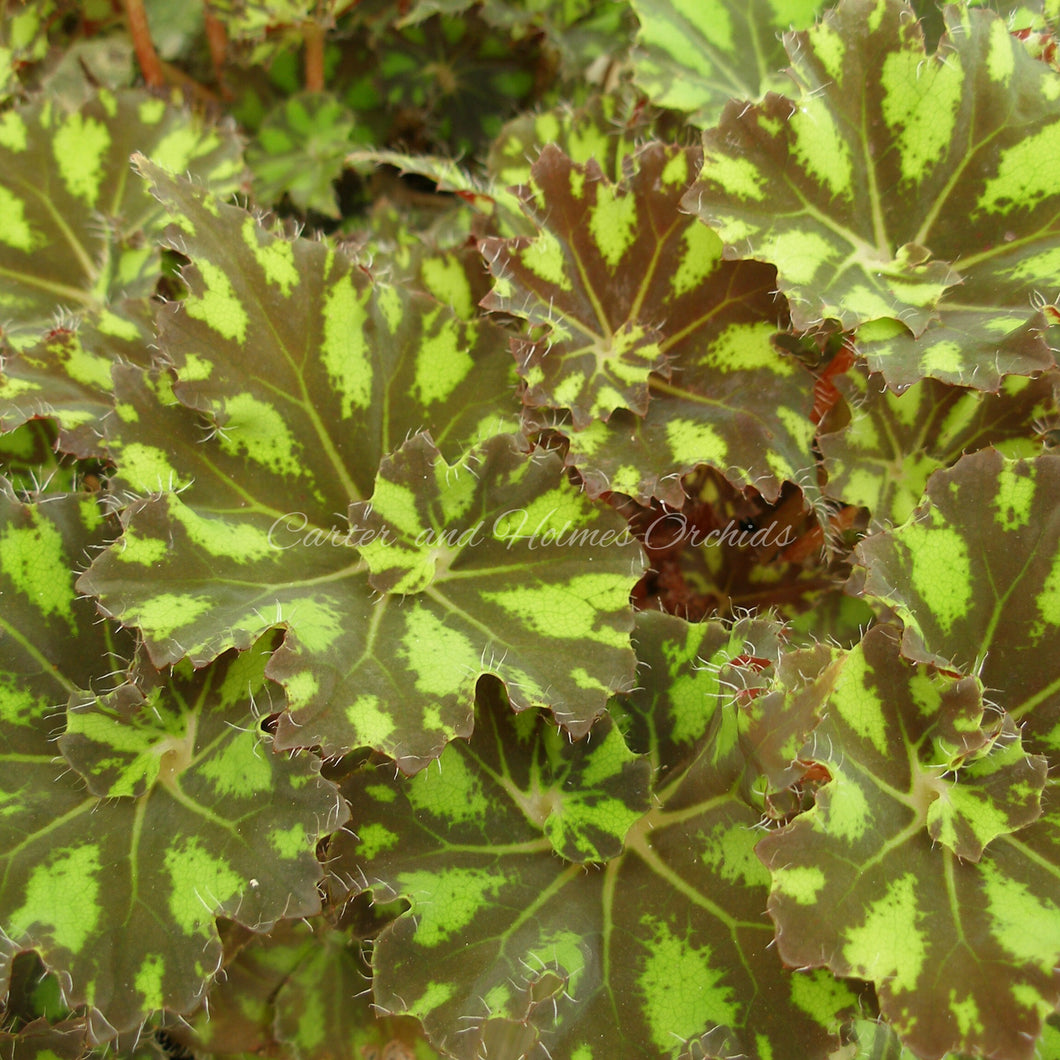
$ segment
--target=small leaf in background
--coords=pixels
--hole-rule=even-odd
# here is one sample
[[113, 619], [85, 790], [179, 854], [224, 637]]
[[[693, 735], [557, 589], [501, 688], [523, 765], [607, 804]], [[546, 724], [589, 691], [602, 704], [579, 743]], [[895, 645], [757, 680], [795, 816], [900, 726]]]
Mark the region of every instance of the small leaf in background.
[[825, 5], [818, 0], [712, 0], [698, 3], [687, 0], [630, 0], [640, 25], [633, 54], [634, 81], [656, 105], [688, 113], [690, 122], [707, 127], [730, 99], [759, 100], [767, 91], [784, 92], [790, 88], [790, 79], [782, 72], [788, 63], [781, 36], [789, 29], [806, 30]]
[[[411, 780], [395, 780], [390, 767], [366, 763], [348, 774], [341, 788], [355, 810], [350, 828], [332, 839], [330, 869], [353, 890], [370, 887], [378, 901], [402, 895], [412, 904], [376, 941], [373, 958], [376, 1005], [421, 1017], [434, 1044], [460, 1058], [481, 1056], [482, 1043], [525, 1055], [538, 1041], [557, 1060], [627, 1056], [744, 1055], [755, 1060], [802, 1060], [838, 1043], [838, 1025], [857, 1003], [857, 986], [783, 969], [770, 945], [771, 933], [763, 915], [769, 877], [754, 855], [759, 815], [739, 795], [745, 768], [730, 682], [765, 688], [777, 649], [776, 624], [756, 622], [729, 629], [716, 622], [692, 627], [676, 618], [652, 614], [638, 617], [637, 647], [653, 665], [642, 672], [643, 690], [622, 698], [618, 725], [647, 757], [632, 761], [610, 719], [604, 717], [578, 745], [558, 741], [531, 712], [514, 716], [495, 682], [481, 687], [476, 728], [470, 742], [450, 744], [437, 763]], [[596, 848], [607, 860], [588, 873], [576, 862], [557, 860], [548, 816], [570, 806], [597, 828], [611, 828], [623, 847]], [[650, 805], [644, 802], [649, 761], [655, 778]], [[585, 855], [581, 841], [567, 854]]]
[[1041, 829], [1055, 834], [1055, 821], [1037, 822], [1046, 771], [1045, 759], [1025, 753], [1015, 726], [986, 709], [981, 686], [975, 678], [946, 675], [901, 659], [894, 629], [880, 625], [818, 678], [820, 721], [802, 755], [828, 774], [813, 808], [761, 841], [756, 850], [773, 877], [769, 908], [777, 927], [776, 944], [781, 958], [794, 968], [827, 966], [836, 974], [873, 980], [885, 1018], [918, 1056], [939, 1056], [949, 1050], [1029, 1058], [1044, 1014], [1056, 1006], [1060, 989], [1055, 966], [1060, 955], [1060, 907], [1051, 899], [1058, 870], [1055, 849], [1041, 847]]
[[[90, 103], [66, 112], [58, 101], [39, 101], [5, 113], [0, 122], [0, 205], [5, 219], [0, 238], [0, 262], [5, 278], [0, 304], [4, 319], [4, 339], [19, 349], [33, 343], [59, 310], [95, 315], [109, 310], [120, 314], [123, 300], [151, 296], [161, 273], [159, 250], [153, 242], [160, 230], [161, 209], [137, 180], [129, 180], [128, 163], [133, 150], [145, 151], [162, 166], [209, 182], [222, 194], [237, 187], [242, 168], [239, 144], [231, 129], [210, 126], [144, 91], [101, 92]], [[97, 323], [106, 330], [108, 317]]]
[[933, 380], [923, 380], [899, 396], [886, 389], [879, 377], [854, 368], [835, 381], [850, 409], [850, 421], [839, 430], [821, 434], [818, 439], [828, 480], [826, 494], [843, 502], [868, 508], [875, 526], [904, 523], [921, 499], [930, 474], [955, 462], [962, 454], [993, 445], [1010, 457], [1032, 457], [1041, 450], [1040, 436], [1058, 422], [1054, 389], [1056, 376], [1053, 371], [1033, 380], [1018, 376], [1007, 377], [996, 395], [958, 388]]
[[556, 53], [562, 78], [577, 82], [581, 76], [591, 80], [604, 58], [619, 63], [627, 50], [632, 27], [631, 13], [625, 3], [601, 4], [593, 0], [495, 0], [482, 4], [475, 0], [413, 0], [401, 20], [402, 25], [419, 23], [435, 14], [459, 15], [473, 8], [476, 15], [492, 25], [508, 30], [514, 39], [542, 35], [547, 49]]
[[247, 163], [254, 175], [253, 182], [255, 196], [260, 203], [276, 204], [285, 193], [300, 211], [314, 211], [324, 216], [337, 219], [340, 215], [333, 183], [342, 173], [345, 157], [350, 149], [356, 122], [353, 112], [330, 93], [302, 93], [286, 99], [271, 110], [258, 129], [255, 140], [247, 150]]
[[[437, 152], [452, 157], [479, 152], [496, 136], [505, 120], [537, 101], [539, 79], [548, 81], [549, 60], [543, 51], [539, 35], [517, 35], [488, 25], [477, 8], [459, 17], [437, 15], [414, 25], [396, 25], [392, 21], [345, 44], [328, 85], [355, 113], [378, 147], [402, 147], [417, 152]], [[385, 4], [386, 18], [392, 20], [394, 6]]]
[[729, 103], [719, 125], [704, 135], [704, 168], [684, 203], [717, 230], [733, 253], [774, 261], [797, 327], [835, 316], [846, 329], [867, 325], [858, 335], [872, 370], [882, 372], [890, 386], [902, 388], [925, 376], [986, 390], [995, 389], [1003, 373], [1029, 374], [1054, 362], [1042, 336], [1050, 320], [1028, 302], [1039, 291], [1041, 306], [1060, 284], [1056, 266], [1056, 193], [1049, 178], [1038, 178], [1031, 157], [1051, 150], [1060, 115], [1052, 71], [1029, 57], [998, 17], [986, 11], [950, 9], [947, 34], [934, 56], [928, 56], [911, 10], [898, 0], [845, 0], [816, 27], [787, 39], [799, 90], [793, 101], [774, 95], [755, 107]]
[[1060, 749], [1060, 691], [1055, 662], [1060, 626], [1060, 505], [1060, 456], [1048, 453], [1031, 460], [1006, 460], [997, 450], [987, 449], [961, 458], [952, 468], [937, 471], [928, 482], [924, 501], [903, 525], [865, 539], [858, 547], [860, 561], [868, 568], [863, 593], [894, 608], [904, 625], [903, 654], [917, 661], [933, 661], [976, 672], [1001, 707], [1022, 725], [1024, 739], [1032, 749]]

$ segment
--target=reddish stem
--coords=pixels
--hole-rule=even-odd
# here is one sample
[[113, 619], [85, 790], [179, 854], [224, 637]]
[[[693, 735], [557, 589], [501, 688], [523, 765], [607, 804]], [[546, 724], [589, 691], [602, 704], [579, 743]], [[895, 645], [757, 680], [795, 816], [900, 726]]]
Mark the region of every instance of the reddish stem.
[[143, 5], [143, 0], [123, 0], [123, 5], [129, 30], [142, 74], [147, 85], [154, 88], [162, 87], [166, 81], [162, 65], [152, 40], [146, 12]]
[[224, 24], [210, 9], [208, 4], [204, 4], [204, 27], [214, 72], [215, 79], [225, 95], [229, 95], [224, 84], [224, 74], [227, 58], [227, 32]]
[[305, 83], [306, 89], [312, 92], [323, 92], [325, 85], [324, 67], [325, 47], [325, 35], [323, 27], [316, 21], [304, 23], [305, 61]]

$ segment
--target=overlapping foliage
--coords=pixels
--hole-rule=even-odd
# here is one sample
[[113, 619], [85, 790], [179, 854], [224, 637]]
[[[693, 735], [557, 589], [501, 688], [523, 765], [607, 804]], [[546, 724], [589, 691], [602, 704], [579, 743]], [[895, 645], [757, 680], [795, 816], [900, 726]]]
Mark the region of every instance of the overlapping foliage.
[[1060, 461], [1054, 328], [1060, 320], [1060, 102], [1055, 3], [910, 7], [906, 1], [455, 0], [158, 4], [0, 0], [0, 1057], [195, 1057], [858, 1060], [1054, 1060], [1060, 1056], [1060, 830], [1054, 774], [1060, 743]]

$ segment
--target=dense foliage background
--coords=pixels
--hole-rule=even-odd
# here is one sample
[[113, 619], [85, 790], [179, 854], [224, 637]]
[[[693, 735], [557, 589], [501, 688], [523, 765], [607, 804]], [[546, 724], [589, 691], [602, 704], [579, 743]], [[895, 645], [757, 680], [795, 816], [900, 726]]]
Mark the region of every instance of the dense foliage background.
[[896, 0], [246, 0], [0, 1], [0, 1058], [191, 1057], [865, 1060], [1060, 1059], [1060, 809], [1060, 464], [1054, 350], [1060, 293], [1060, 89], [1055, 2], [914, 8]]

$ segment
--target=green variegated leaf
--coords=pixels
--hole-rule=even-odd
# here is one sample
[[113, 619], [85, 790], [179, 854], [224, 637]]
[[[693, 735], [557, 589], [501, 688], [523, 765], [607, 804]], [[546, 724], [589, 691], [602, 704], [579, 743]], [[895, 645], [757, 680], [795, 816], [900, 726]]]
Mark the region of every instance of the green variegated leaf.
[[509, 438], [496, 438], [450, 466], [426, 439], [419, 436], [382, 463], [371, 500], [350, 506], [351, 536], [368, 570], [353, 585], [384, 595], [369, 606], [348, 604], [332, 594], [324, 597], [340, 631], [326, 658], [293, 637], [277, 655], [269, 673], [286, 685], [292, 714], [280, 720], [280, 745], [375, 746], [396, 758], [404, 770], [420, 769], [449, 739], [469, 734], [476, 683], [482, 674], [495, 674], [505, 682], [516, 710], [545, 705], [570, 732], [581, 736], [604, 708], [608, 695], [631, 684], [629, 593], [644, 567], [639, 548], [613, 513], [595, 505], [559, 474], [559, 461], [552, 453], [526, 457]]
[[781, 35], [789, 29], [806, 29], [825, 5], [817, 0], [634, 0], [630, 1], [640, 24], [633, 60], [635, 81], [656, 105], [688, 113], [691, 121], [705, 128], [730, 99], [757, 100], [768, 91], [784, 92], [791, 84], [783, 72], [787, 62]]
[[140, 166], [176, 222], [171, 240], [193, 258], [184, 275], [191, 288], [189, 296], [160, 319], [162, 351], [176, 367], [178, 399], [214, 420], [221, 452], [246, 460], [272, 497], [293, 493], [314, 502], [313, 516], [329, 523], [351, 500], [368, 495], [379, 459], [415, 430], [428, 429], [444, 452], [455, 454], [469, 443], [511, 430], [510, 373], [500, 354], [505, 335], [481, 321], [462, 321], [436, 302], [378, 279], [348, 256], [318, 241], [282, 238], [261, 228], [247, 212], [223, 205], [186, 182], [177, 181], [144, 160]]
[[556, 145], [573, 163], [584, 164], [594, 159], [607, 179], [616, 184], [627, 176], [626, 165], [649, 139], [666, 139], [663, 132], [680, 133], [668, 117], [643, 106], [643, 101], [627, 92], [616, 91], [603, 95], [595, 95], [581, 107], [565, 105], [521, 116], [507, 123], [491, 146], [487, 159], [487, 169], [493, 181], [505, 187], [529, 184], [532, 179], [533, 162], [548, 144]]
[[[63, 1001], [68, 1007], [85, 1002], [102, 1010], [102, 1026], [129, 1027], [162, 1003], [187, 1009], [213, 969], [209, 953], [213, 918], [203, 915], [212, 900], [254, 925], [316, 900], [313, 837], [335, 811], [332, 796], [315, 782], [308, 765], [266, 754], [247, 697], [261, 687], [262, 653], [155, 689], [150, 698], [158, 714], [138, 715], [129, 706], [139, 695], [129, 686], [88, 705], [84, 689], [104, 687], [132, 645], [107, 624], [101, 625], [90, 601], [77, 597], [73, 582], [87, 550], [115, 536], [91, 495], [72, 495], [29, 506], [4, 497], [0, 549], [0, 646], [3, 662], [0, 674], [0, 847], [4, 873], [0, 885], [0, 971], [6, 979], [11, 959], [21, 949], [36, 948], [47, 965], [63, 973]], [[71, 698], [76, 705], [64, 741], [89, 780], [90, 791], [57, 754], [55, 740], [62, 731], [62, 706]], [[187, 940], [157, 953], [155, 923], [172, 916]], [[274, 785], [283, 795], [283, 810], [260, 797]], [[242, 817], [232, 812], [240, 800], [257, 804]], [[246, 882], [253, 875], [261, 881], [260, 894]], [[227, 893], [204, 894], [212, 881]], [[293, 844], [296, 824], [302, 831], [301, 844]], [[282, 850], [270, 841], [282, 830]]]
[[995, 389], [1003, 373], [1027, 374], [1054, 362], [1041, 336], [1048, 319], [1030, 304], [1037, 291], [1046, 300], [1060, 283], [1057, 267], [1056, 190], [1031, 159], [1051, 154], [1060, 124], [1060, 97], [1054, 73], [1029, 57], [999, 18], [985, 11], [949, 10], [949, 31], [933, 57], [926, 54], [916, 20], [900, 0], [845, 0], [816, 27], [788, 39], [799, 92], [793, 101], [772, 95], [754, 108], [730, 103], [717, 128], [706, 132], [704, 168], [684, 203], [717, 230], [732, 251], [773, 261], [799, 327], [833, 316], [850, 328], [872, 322], [859, 335], [871, 367], [898, 388], [926, 375], [983, 389]]
[[57, 431], [51, 420], [33, 419], [4, 434], [0, 434], [0, 475], [6, 478], [17, 495], [24, 498], [36, 498], [46, 492], [75, 492], [81, 487], [76, 483], [70, 460], [62, 458], [55, 450]]
[[102, 513], [97, 497], [87, 493], [48, 497], [41, 503], [22, 503], [15, 499], [6, 482], [0, 480], [0, 663], [0, 725], [6, 750], [15, 756], [2, 771], [9, 779], [17, 770], [17, 757], [23, 737], [34, 747], [61, 727], [56, 714], [76, 690], [97, 687], [132, 652], [133, 640], [107, 624], [100, 624], [94, 606], [75, 591], [76, 570], [85, 564], [90, 553], [116, 537], [120, 528]]
[[89, 1054], [90, 1043], [87, 1023], [83, 1020], [74, 1020], [52, 1025], [44, 1021], [37, 1021], [21, 1028], [16, 1035], [0, 1029], [0, 1059], [5, 1060], [81, 1060]]
[[38, 62], [46, 55], [48, 48], [47, 28], [49, 20], [55, 17], [55, 0], [34, 0], [28, 3], [23, 0], [4, 0], [0, 5], [0, 103], [5, 103], [20, 90], [19, 72], [23, 67]]
[[[313, 854], [317, 833], [343, 819], [331, 787], [318, 779], [310, 760], [273, 755], [257, 723], [253, 697], [263, 695], [266, 652], [259, 648], [238, 656], [233, 653], [199, 673], [183, 665], [169, 678], [161, 674], [145, 696], [131, 683], [98, 700], [75, 696], [59, 746], [90, 785], [87, 793], [56, 754], [46, 726], [37, 721], [16, 772], [5, 768], [5, 792], [10, 808], [0, 824], [4, 832], [0, 912], [6, 956], [12, 944], [35, 947], [47, 965], [65, 973], [64, 1002], [91, 1004], [109, 1026], [121, 1031], [140, 1024], [145, 1013], [164, 1006], [183, 1012], [193, 1007], [221, 957], [213, 916], [223, 914], [259, 930], [284, 916], [309, 914], [320, 907], [316, 887], [320, 869]], [[169, 923], [166, 946], [158, 947], [157, 923]], [[20, 792], [20, 779], [42, 797], [35, 803]]]
[[[425, 292], [441, 304], [447, 306], [463, 320], [476, 320], [482, 315], [478, 304], [488, 293], [490, 285], [488, 273], [483, 269], [481, 257], [476, 248], [465, 245], [453, 246], [436, 245], [431, 237], [445, 239], [446, 231], [432, 230], [427, 237], [431, 242], [416, 241], [412, 244], [396, 245], [385, 237], [378, 237], [365, 248], [371, 253], [377, 247], [385, 257], [387, 277], [393, 284]], [[513, 393], [518, 385], [514, 362], [510, 366], [510, 383]], [[519, 425], [514, 411], [507, 429], [514, 433]], [[407, 213], [386, 220], [396, 220], [403, 226], [407, 221]], [[499, 369], [501, 358], [497, 357], [490, 365]], [[472, 212], [461, 203], [460, 212]]]
[[903, 525], [866, 539], [857, 550], [868, 571], [863, 592], [893, 607], [904, 624], [903, 652], [909, 658], [975, 669], [994, 699], [1020, 723], [1030, 747], [1054, 752], [1060, 748], [1060, 683], [1053, 655], [1060, 640], [1060, 457], [1049, 453], [1032, 460], [1007, 460], [994, 449], [963, 457], [953, 468], [936, 472], [929, 481], [924, 502]]
[[515, 192], [498, 183], [471, 173], [451, 159], [439, 156], [414, 155], [390, 150], [363, 150], [351, 152], [347, 157], [347, 162], [352, 165], [368, 164], [389, 165], [403, 174], [416, 174], [434, 182], [439, 192], [455, 194], [487, 218], [493, 230], [502, 236], [532, 235], [534, 227], [521, 210], [520, 201]]
[[149, 319], [149, 303], [126, 303], [120, 315], [104, 310], [76, 328], [53, 330], [35, 345], [6, 360], [0, 378], [0, 433], [8, 431], [33, 418], [52, 418], [58, 426], [57, 446], [64, 452], [83, 458], [104, 456], [103, 419], [113, 411], [111, 368], [117, 363], [147, 364], [153, 332]]
[[615, 409], [628, 409], [643, 417], [648, 405], [648, 378], [653, 371], [669, 379], [674, 345], [658, 324], [663, 319], [678, 337], [701, 322], [702, 280], [716, 270], [721, 255], [721, 243], [697, 222], [678, 212], [677, 204], [698, 163], [698, 151], [649, 147], [636, 159], [636, 174], [618, 185], [610, 184], [594, 160], [583, 166], [573, 164], [558, 148], [547, 146], [533, 167], [531, 184], [520, 192], [524, 210], [540, 230], [533, 239], [486, 240], [481, 248], [496, 282], [483, 307], [518, 315], [545, 333], [538, 341], [512, 344], [522, 377], [527, 381], [527, 403], [570, 409], [576, 430], [596, 419], [607, 420]]
[[[482, 672], [504, 678], [518, 706], [550, 706], [565, 724], [584, 730], [611, 694], [631, 680], [628, 595], [642, 567], [636, 545], [613, 547], [624, 525], [614, 514], [592, 508], [561, 476], [553, 455], [530, 461], [503, 438], [480, 458], [508, 484], [509, 494], [487, 478], [489, 503], [478, 512], [484, 539], [463, 541], [471, 567], [498, 560], [491, 579], [472, 584], [455, 575], [406, 607], [398, 599], [374, 601], [365, 560], [375, 532], [346, 522], [348, 504], [371, 494], [379, 457], [411, 431], [427, 426], [458, 468], [464, 447], [503, 425], [505, 359], [490, 325], [460, 320], [439, 304], [373, 280], [347, 259], [317, 243], [281, 241], [258, 229], [252, 219], [152, 170], [161, 194], [180, 208], [192, 261], [189, 298], [162, 322], [163, 351], [174, 361], [178, 383], [122, 372], [109, 446], [118, 468], [116, 491], [182, 490], [137, 501], [124, 512], [125, 536], [95, 563], [82, 582], [110, 615], [141, 630], [156, 666], [189, 656], [200, 665], [230, 646], [245, 647], [272, 625], [286, 625], [290, 637], [269, 672], [286, 686], [291, 713], [280, 725], [281, 746], [378, 747], [412, 769], [422, 767], [451, 738], [468, 732], [475, 681]], [[464, 511], [435, 512], [438, 532], [450, 532]], [[537, 609], [565, 608], [571, 617], [543, 623]], [[541, 540], [545, 530], [564, 529], [564, 544]], [[375, 507], [402, 520], [401, 508], [386, 510], [376, 484]], [[570, 637], [570, 657], [556, 658], [560, 639]], [[595, 533], [598, 537], [569, 546], [566, 536]], [[274, 288], [273, 300], [263, 301], [260, 284]], [[183, 406], [201, 410], [211, 426]]]
[[[838, 1044], [838, 1024], [857, 1002], [854, 990], [821, 974], [791, 973], [775, 958], [763, 912], [769, 878], [753, 853], [759, 814], [738, 795], [745, 770], [730, 680], [753, 688], [770, 684], [777, 648], [775, 623], [747, 623], [730, 630], [717, 623], [693, 627], [667, 615], [647, 614], [638, 618], [637, 645], [653, 665], [642, 672], [643, 689], [617, 703], [620, 727], [646, 752], [656, 780], [650, 808], [642, 809], [644, 760], [632, 764], [616, 729], [604, 718], [585, 744], [565, 745], [529, 713], [513, 717], [494, 683], [481, 688], [476, 731], [468, 744], [453, 743], [433, 767], [409, 781], [396, 781], [387, 767], [367, 763], [349, 773], [342, 789], [356, 810], [350, 830], [333, 838], [331, 869], [350, 886], [370, 887], [377, 898], [405, 897], [412, 907], [380, 935], [373, 954], [375, 1004], [384, 1010], [418, 1015], [438, 1047], [458, 1057], [539, 1055], [565, 1060], [620, 1057], [745, 1056], [752, 1060], [804, 1060]], [[587, 874], [577, 861], [558, 860], [548, 821], [579, 800], [594, 812], [587, 819], [625, 839], [596, 871]]]
[[777, 926], [777, 948], [785, 963], [799, 967], [827, 966], [836, 974], [873, 980], [883, 1015], [917, 1056], [937, 1057], [949, 1050], [1029, 1059], [1043, 1019], [1060, 997], [1060, 907], [1055, 900], [1060, 870], [1052, 844], [1056, 823], [1040, 817], [1046, 760], [1026, 754], [1012, 721], [988, 711], [977, 679], [949, 676], [901, 659], [895, 630], [878, 626], [855, 648], [836, 659], [816, 680], [822, 718], [804, 754], [830, 778], [817, 792], [815, 806], [760, 842], [756, 850], [773, 876], [769, 910]]
[[569, 417], [547, 409], [531, 409], [528, 421], [533, 428], [554, 430], [569, 441], [567, 463], [577, 469], [591, 495], [609, 491], [625, 494], [646, 505], [653, 497], [676, 509], [686, 503], [681, 478], [701, 465], [718, 469], [736, 489], [755, 488], [769, 502], [777, 501], [784, 481], [796, 481], [808, 496], [817, 496], [812, 451], [812, 382], [802, 364], [777, 348], [772, 338], [787, 323], [784, 303], [776, 297], [776, 273], [759, 262], [716, 262], [710, 271], [659, 329], [669, 357], [670, 382], [654, 374], [649, 378], [647, 411], [644, 417], [619, 409], [607, 421], [593, 420], [582, 430], [574, 430]]
[[152, 239], [158, 233], [161, 210], [138, 181], [129, 179], [128, 164], [133, 150], [143, 151], [167, 169], [192, 173], [224, 193], [235, 188], [241, 171], [239, 143], [230, 131], [205, 125], [182, 110], [142, 91], [99, 92], [95, 100], [68, 112], [54, 99], [40, 101], [0, 115], [0, 301], [5, 339], [20, 348], [31, 343], [60, 309], [92, 315], [103, 331], [116, 326], [107, 308], [120, 313], [123, 300], [151, 295], [160, 276], [159, 252]]
[[1006, 378], [998, 395], [958, 388], [926, 379], [897, 396], [882, 385], [879, 377], [855, 368], [835, 382], [850, 406], [850, 421], [840, 430], [817, 438], [828, 476], [827, 494], [843, 502], [868, 508], [875, 525], [904, 523], [919, 502], [930, 473], [955, 461], [961, 454], [993, 445], [1011, 457], [1031, 457], [1042, 449], [1037, 437], [1058, 422], [1053, 376], [1049, 373], [1034, 381], [1014, 375]]

